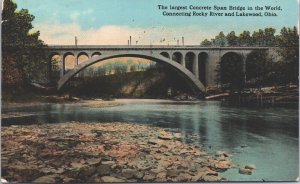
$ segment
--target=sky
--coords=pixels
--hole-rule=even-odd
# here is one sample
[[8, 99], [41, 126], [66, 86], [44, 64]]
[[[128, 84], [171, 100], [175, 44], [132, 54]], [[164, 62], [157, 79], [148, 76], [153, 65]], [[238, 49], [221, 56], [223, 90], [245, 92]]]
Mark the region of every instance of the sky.
[[[292, 27], [298, 25], [298, 5], [299, 1], [295, 0], [15, 0], [19, 9], [23, 8], [27, 10], [36, 17], [33, 23], [34, 30], [39, 30], [41, 34], [41, 38], [46, 44], [53, 45], [68, 44], [73, 45], [75, 36], [77, 36], [79, 45], [127, 45], [129, 36], [132, 36], [132, 44], [145, 45], [176, 45], [178, 40], [184, 37], [185, 45], [199, 45], [205, 38], [209, 39], [215, 37], [221, 30], [226, 34], [233, 30], [238, 34], [245, 30], [253, 31], [259, 29], [263, 29], [267, 27], [273, 27], [279, 31], [283, 27]], [[175, 6], [220, 6], [218, 7], [229, 6], [280, 6], [282, 11], [274, 11], [279, 15], [275, 17], [226, 17], [180, 16], [178, 17], [162, 16], [163, 11], [172, 12], [181, 12], [183, 11], [170, 10], [170, 5]], [[157, 5], [163, 5], [168, 6], [168, 10], [159, 10]], [[227, 12], [237, 12], [228, 10]], [[185, 11], [194, 11], [189, 9]]]

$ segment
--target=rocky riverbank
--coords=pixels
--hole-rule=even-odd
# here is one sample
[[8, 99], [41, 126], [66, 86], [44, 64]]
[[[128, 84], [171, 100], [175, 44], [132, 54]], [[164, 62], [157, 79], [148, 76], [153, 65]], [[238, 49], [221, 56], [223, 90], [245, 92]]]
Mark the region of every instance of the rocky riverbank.
[[164, 129], [145, 125], [141, 125], [130, 123], [90, 123], [68, 122], [70, 123], [54, 124], [32, 125], [27, 126], [15, 125], [7, 127], [3, 127], [1, 131], [2, 141], [2, 155], [1, 159], [2, 165], [2, 177], [10, 182], [31, 182], [46, 183], [63, 182], [67, 183], [82, 182], [186, 182], [209, 181], [227, 181], [219, 176], [219, 172], [223, 172], [233, 166], [227, 153], [219, 151], [214, 155], [210, 155], [205, 151], [200, 149], [198, 145], [188, 144], [183, 143], [181, 134], [177, 132], [171, 132]]

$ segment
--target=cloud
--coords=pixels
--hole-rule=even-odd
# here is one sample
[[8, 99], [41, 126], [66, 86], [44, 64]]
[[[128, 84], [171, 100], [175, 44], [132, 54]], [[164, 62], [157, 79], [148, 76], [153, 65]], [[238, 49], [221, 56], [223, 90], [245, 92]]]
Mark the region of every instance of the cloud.
[[[153, 45], [176, 45], [178, 39], [181, 45], [181, 39], [183, 35], [185, 38], [185, 44], [197, 45], [201, 44], [199, 43], [206, 38], [211, 38], [218, 33], [215, 31], [207, 32], [201, 32], [201, 27], [196, 26], [182, 27], [163, 27], [161, 26], [145, 28], [139, 27], [135, 27], [112, 25], [108, 25], [100, 27], [97, 29], [93, 29], [83, 30], [76, 22], [71, 24], [36, 24], [35, 28], [40, 31], [41, 35], [41, 39], [47, 44], [53, 45], [54, 44], [74, 44], [74, 37], [77, 36], [79, 45], [127, 45], [129, 37], [132, 36], [132, 45], [138, 44], [139, 45], [149, 45], [150, 43]], [[74, 14], [73, 17], [75, 18], [78, 14]]]
[[74, 22], [79, 18], [80, 14], [80, 12], [76, 11], [74, 13], [73, 11], [70, 15], [71, 20]]
[[82, 15], [89, 15], [93, 13], [95, 11], [91, 9], [87, 9], [87, 10], [82, 11]]

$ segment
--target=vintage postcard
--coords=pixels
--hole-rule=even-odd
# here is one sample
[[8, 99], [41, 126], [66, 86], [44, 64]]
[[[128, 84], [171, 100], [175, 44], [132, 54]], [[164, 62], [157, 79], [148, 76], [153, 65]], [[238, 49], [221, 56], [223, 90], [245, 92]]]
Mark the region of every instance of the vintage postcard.
[[299, 182], [299, 0], [293, 0], [200, 0], [38, 0], [2, 0], [1, 51], [1, 183], [125, 183], [158, 182], [162, 183], [179, 182]]

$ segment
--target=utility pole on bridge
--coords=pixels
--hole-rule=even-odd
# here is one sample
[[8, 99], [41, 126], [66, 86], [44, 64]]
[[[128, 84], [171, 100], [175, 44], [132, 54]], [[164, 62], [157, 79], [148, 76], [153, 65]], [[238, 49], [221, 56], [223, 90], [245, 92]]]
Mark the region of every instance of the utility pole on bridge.
[[75, 37], [75, 46], [77, 47], [78, 42], [77, 37], [76, 35]]

